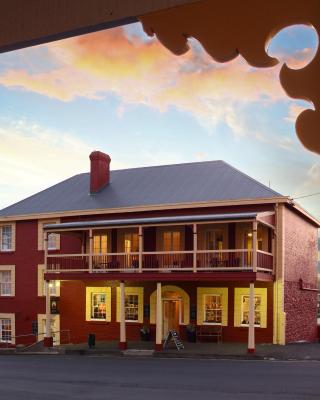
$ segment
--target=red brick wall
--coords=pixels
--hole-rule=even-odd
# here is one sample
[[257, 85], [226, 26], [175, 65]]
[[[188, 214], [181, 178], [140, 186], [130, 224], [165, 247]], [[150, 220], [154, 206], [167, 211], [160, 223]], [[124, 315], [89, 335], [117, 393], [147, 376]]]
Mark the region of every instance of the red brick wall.
[[317, 287], [317, 274], [316, 270], [317, 258], [317, 228], [312, 225], [293, 211], [285, 209], [285, 255], [284, 263], [285, 267], [284, 288], [284, 310], [286, 314], [286, 342], [292, 342], [301, 340], [314, 341], [317, 339], [317, 322], [316, 318], [317, 302], [317, 292], [305, 290], [301, 290], [299, 279], [303, 279], [303, 282], [315, 288]]
[[[119, 340], [119, 323], [116, 322], [116, 286], [119, 286], [119, 282], [103, 281], [86, 282], [80, 281], [72, 282], [70, 281], [61, 283], [60, 318], [61, 329], [70, 329], [71, 333], [71, 342], [76, 343], [86, 342], [88, 333], [96, 333], [96, 340]], [[229, 288], [229, 296], [228, 303], [229, 307], [228, 320], [228, 327], [223, 327], [223, 340], [227, 342], [247, 342], [248, 338], [248, 329], [245, 327], [234, 327], [234, 287], [249, 287], [241, 282], [228, 284], [216, 282], [199, 282], [195, 283], [189, 282], [170, 282], [167, 284], [177, 286], [183, 289], [190, 295], [190, 306], [196, 306], [197, 302], [197, 287], [218, 287], [220, 286]], [[85, 286], [112, 286], [111, 322], [90, 322], [85, 321]], [[267, 328], [256, 328], [256, 343], [272, 343], [273, 335], [273, 300], [272, 283], [256, 283], [256, 287], [267, 287], [268, 293]], [[150, 282], [126, 282], [126, 286], [137, 286], [144, 287], [144, 304], [150, 304], [150, 296], [156, 289], [156, 283]], [[143, 324], [135, 323], [127, 323], [126, 327], [127, 337], [128, 340], [140, 340], [140, 329]], [[180, 333], [183, 339], [185, 339], [185, 327], [180, 325]], [[151, 325], [152, 340], [155, 340], [155, 326]], [[144, 324], [149, 326], [149, 318], [145, 318]], [[196, 324], [196, 320], [190, 321]]]

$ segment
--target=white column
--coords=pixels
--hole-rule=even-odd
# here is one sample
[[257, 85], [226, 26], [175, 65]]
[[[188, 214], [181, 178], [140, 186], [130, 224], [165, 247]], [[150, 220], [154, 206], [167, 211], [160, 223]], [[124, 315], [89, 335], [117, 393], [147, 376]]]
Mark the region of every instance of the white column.
[[91, 228], [89, 231], [89, 270], [90, 274], [92, 272], [93, 260], [93, 233]]
[[44, 235], [44, 257], [45, 273], [47, 270], [47, 265], [48, 249], [48, 232], [45, 232]]
[[51, 328], [51, 310], [50, 305], [51, 307], [50, 300], [50, 281], [46, 280], [45, 283], [46, 306], [46, 332], [44, 338], [44, 346], [47, 347], [51, 347], [53, 346], [53, 342]]
[[142, 262], [143, 256], [142, 258], [143, 246], [143, 230], [142, 226], [139, 226], [139, 271], [141, 274], [142, 270]]
[[250, 283], [249, 304], [249, 320], [248, 341], [248, 353], [254, 353], [255, 351], [255, 329], [254, 325], [255, 319], [255, 311], [254, 290], [254, 283]]
[[162, 299], [161, 286], [161, 282], [157, 282], [157, 292], [156, 313], [156, 342], [155, 349], [158, 351], [162, 350], [162, 325], [163, 321], [162, 314]]
[[275, 265], [276, 265], [275, 263], [276, 259], [275, 254], [275, 234], [274, 230], [271, 230], [272, 238], [271, 245], [272, 261], [273, 269], [273, 273], [274, 275], [276, 271], [275, 270]]
[[120, 339], [119, 348], [123, 350], [126, 349], [126, 332], [125, 313], [125, 286], [123, 281], [121, 281], [120, 284]]
[[252, 242], [253, 244], [252, 249], [253, 247], [252, 262], [253, 272], [257, 272], [257, 230], [258, 224], [256, 220], [254, 221], [253, 222], [253, 233]]
[[197, 272], [197, 224], [193, 224], [193, 271], [194, 273]]

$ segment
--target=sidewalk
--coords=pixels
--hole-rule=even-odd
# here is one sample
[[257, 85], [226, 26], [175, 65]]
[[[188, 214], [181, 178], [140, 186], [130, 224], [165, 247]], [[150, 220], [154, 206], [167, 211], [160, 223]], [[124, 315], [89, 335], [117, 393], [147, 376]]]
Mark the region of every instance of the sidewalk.
[[90, 349], [86, 343], [73, 345], [71, 344], [57, 347], [49, 350], [45, 348], [41, 348], [31, 349], [28, 351], [8, 349], [0, 349], [0, 355], [7, 354], [19, 354], [23, 355], [38, 354], [53, 354], [57, 355], [61, 354], [74, 355], [104, 355], [112, 357], [127, 357], [131, 356], [140, 357], [176, 358], [217, 359], [278, 360], [311, 360], [320, 361], [320, 344], [316, 343], [299, 343], [289, 344], [285, 346], [266, 344], [261, 344], [256, 346], [256, 352], [253, 354], [248, 354], [246, 344], [242, 343], [188, 343], [184, 343], [185, 348], [179, 352], [171, 343], [169, 347], [160, 352], [154, 352], [154, 342], [128, 342], [128, 350], [124, 351], [118, 349], [118, 342], [114, 341], [108, 342], [97, 342], [95, 347]]

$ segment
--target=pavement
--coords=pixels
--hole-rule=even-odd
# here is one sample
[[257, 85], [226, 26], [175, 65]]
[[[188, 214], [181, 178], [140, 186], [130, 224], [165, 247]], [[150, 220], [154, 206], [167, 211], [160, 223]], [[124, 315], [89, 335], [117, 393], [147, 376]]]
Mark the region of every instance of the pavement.
[[306, 400], [319, 399], [320, 385], [318, 363], [310, 361], [284, 361], [280, 362], [253, 360], [168, 359], [150, 358], [113, 358], [101, 355], [91, 355], [86, 357], [62, 355], [57, 357], [36, 355], [31, 357], [18, 355], [13, 357], [0, 356], [0, 398], [14, 400], [55, 400], [60, 397], [66, 400], [82, 399], [87, 400], [121, 400], [125, 399], [136, 400], [146, 399], [159, 400], [189, 400], [209, 398], [223, 400]]
[[247, 354], [247, 347], [245, 343], [215, 343], [210, 342], [200, 343], [184, 343], [184, 349], [178, 351], [171, 342], [168, 348], [160, 352], [154, 352], [154, 342], [129, 342], [127, 350], [123, 351], [118, 348], [118, 342], [114, 341], [98, 342], [93, 348], [88, 348], [87, 343], [64, 345], [50, 349], [44, 348], [42, 344], [38, 344], [34, 347], [30, 347], [27, 349], [0, 349], [0, 354], [45, 355], [105, 355], [111, 357], [144, 357], [167, 358], [183, 358], [206, 359], [232, 359], [255, 360], [281, 360], [320, 361], [320, 343], [295, 343], [284, 346], [268, 344], [257, 344], [255, 354]]

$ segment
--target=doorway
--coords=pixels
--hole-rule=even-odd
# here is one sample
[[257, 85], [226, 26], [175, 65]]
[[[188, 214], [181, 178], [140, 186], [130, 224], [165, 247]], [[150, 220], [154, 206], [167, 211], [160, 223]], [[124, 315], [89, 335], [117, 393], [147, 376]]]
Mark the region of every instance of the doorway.
[[180, 318], [181, 300], [179, 299], [170, 299], [164, 298], [163, 301], [163, 338], [165, 338], [170, 330], [177, 330], [179, 333]]

